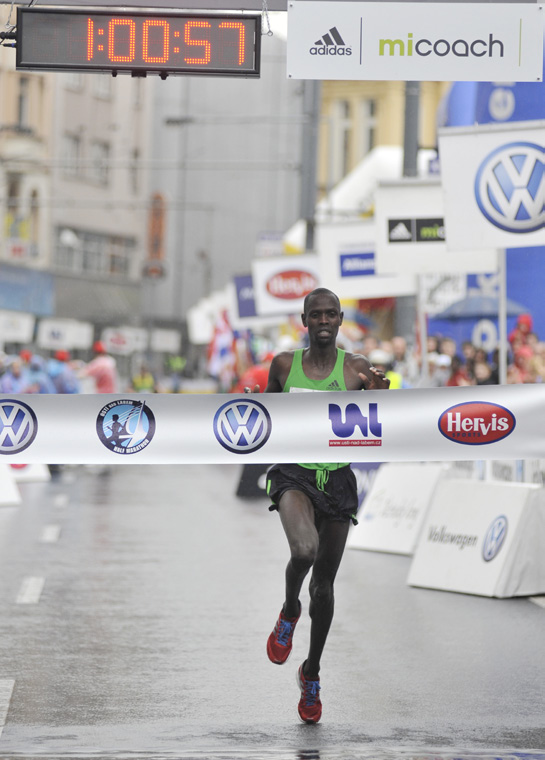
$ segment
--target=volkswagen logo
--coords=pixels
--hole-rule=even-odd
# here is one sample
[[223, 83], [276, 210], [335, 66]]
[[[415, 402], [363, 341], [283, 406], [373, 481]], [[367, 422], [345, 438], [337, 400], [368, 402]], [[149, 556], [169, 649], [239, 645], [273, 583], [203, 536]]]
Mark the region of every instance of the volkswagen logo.
[[534, 232], [545, 226], [545, 147], [527, 142], [514, 142], [497, 148], [484, 159], [477, 172], [475, 183], [475, 197], [480, 210], [487, 220], [500, 229], [515, 233], [525, 233]]
[[267, 441], [270, 435], [272, 426], [270, 416], [266, 408], [258, 402], [245, 399], [240, 399], [224, 403], [217, 411], [214, 418], [213, 427], [215, 435], [219, 443], [230, 452], [238, 454], [245, 454], [253, 452], [261, 448]]
[[37, 419], [33, 410], [23, 402], [10, 399], [3, 399], [0, 403], [0, 454], [9, 455], [18, 453], [29, 447], [35, 439], [38, 428]]
[[508, 522], [506, 516], [501, 516], [496, 518], [487, 531], [483, 544], [482, 556], [485, 562], [489, 562], [495, 558], [499, 552], [504, 542], [507, 532]]

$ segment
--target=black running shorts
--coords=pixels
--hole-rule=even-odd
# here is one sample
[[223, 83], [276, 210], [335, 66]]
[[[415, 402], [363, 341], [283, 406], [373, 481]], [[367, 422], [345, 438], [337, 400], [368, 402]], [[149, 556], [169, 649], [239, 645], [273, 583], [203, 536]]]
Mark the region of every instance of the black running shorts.
[[330, 519], [341, 521], [351, 520], [356, 524], [356, 514], [359, 506], [358, 501], [356, 478], [349, 465], [336, 470], [329, 471], [329, 476], [322, 489], [318, 487], [316, 470], [303, 467], [296, 464], [276, 464], [269, 469], [267, 475], [267, 492], [273, 503], [269, 510], [277, 510], [279, 502], [284, 493], [291, 490], [299, 491], [305, 494], [313, 504], [316, 515], [325, 515]]

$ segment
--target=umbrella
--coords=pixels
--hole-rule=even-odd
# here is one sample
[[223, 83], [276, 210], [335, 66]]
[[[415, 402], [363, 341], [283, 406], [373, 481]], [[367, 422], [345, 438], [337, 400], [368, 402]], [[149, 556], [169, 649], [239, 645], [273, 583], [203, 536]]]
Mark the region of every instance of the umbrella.
[[[499, 296], [486, 296], [475, 294], [477, 295], [471, 295], [459, 301], [455, 302], [441, 312], [434, 315], [433, 318], [439, 320], [484, 319], [494, 319], [498, 317], [499, 311]], [[506, 299], [506, 316], [510, 317], [519, 315], [523, 313], [528, 313], [529, 309], [510, 299]]]

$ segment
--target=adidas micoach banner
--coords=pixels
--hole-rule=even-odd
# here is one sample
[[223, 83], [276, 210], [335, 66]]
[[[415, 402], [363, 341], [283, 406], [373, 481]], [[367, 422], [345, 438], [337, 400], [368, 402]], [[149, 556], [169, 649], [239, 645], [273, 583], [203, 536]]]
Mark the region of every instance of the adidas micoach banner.
[[543, 73], [543, 46], [544, 12], [542, 4], [510, 3], [350, 2], [318, 0], [288, 0], [287, 74], [289, 78], [337, 80], [482, 81], [541, 81]]
[[536, 459], [545, 457], [543, 426], [545, 415], [545, 385], [511, 385], [386, 391], [223, 395], [208, 394], [46, 395], [0, 396], [0, 456], [13, 463], [231, 463], [391, 461], [428, 461]]

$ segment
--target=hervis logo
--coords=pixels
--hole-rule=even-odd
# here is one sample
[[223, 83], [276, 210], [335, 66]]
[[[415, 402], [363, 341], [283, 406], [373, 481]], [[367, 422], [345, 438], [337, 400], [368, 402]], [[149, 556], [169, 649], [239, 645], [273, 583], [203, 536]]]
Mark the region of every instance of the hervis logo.
[[495, 443], [505, 438], [512, 433], [516, 425], [515, 415], [504, 407], [493, 403], [476, 401], [458, 404], [447, 409], [440, 417], [438, 423], [439, 429], [443, 436], [454, 442], [467, 445], [481, 445]]
[[310, 49], [310, 54], [321, 56], [327, 55], [348, 56], [352, 55], [352, 49], [346, 46], [343, 38], [336, 27], [333, 27], [319, 39], [314, 44]]

